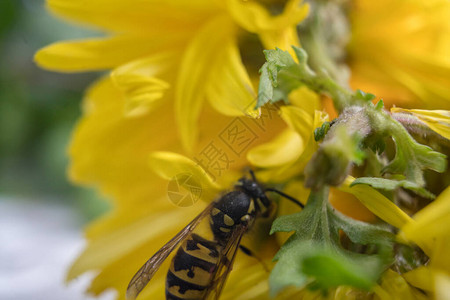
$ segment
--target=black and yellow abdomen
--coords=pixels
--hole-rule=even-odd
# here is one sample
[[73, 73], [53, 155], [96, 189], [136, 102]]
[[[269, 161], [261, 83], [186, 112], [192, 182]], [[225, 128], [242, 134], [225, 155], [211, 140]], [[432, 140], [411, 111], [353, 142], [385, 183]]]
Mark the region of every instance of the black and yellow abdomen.
[[236, 227], [244, 221], [247, 223], [249, 218], [253, 218], [255, 214], [254, 200], [242, 191], [233, 191], [224, 195], [217, 201], [212, 209], [209, 217], [210, 225], [213, 236], [213, 240], [208, 240], [196, 234], [192, 234], [182, 243], [174, 257], [166, 278], [166, 299], [171, 299], [175, 300], [180, 299], [187, 300], [204, 299], [213, 282], [215, 273], [218, 267], [224, 261], [218, 261], [225, 258], [220, 256], [224, 246], [227, 245]]
[[205, 239], [196, 234], [191, 234], [181, 245], [173, 259], [166, 279], [166, 299], [203, 299], [206, 292], [212, 281], [219, 262], [219, 254], [221, 249], [217, 242]]

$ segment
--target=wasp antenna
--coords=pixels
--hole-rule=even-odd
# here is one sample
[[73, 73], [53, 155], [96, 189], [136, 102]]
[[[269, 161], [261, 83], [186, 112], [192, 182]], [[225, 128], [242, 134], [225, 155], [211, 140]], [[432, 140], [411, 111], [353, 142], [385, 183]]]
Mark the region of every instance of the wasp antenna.
[[253, 181], [257, 182], [257, 180], [253, 170], [251, 169], [249, 169], [249, 172], [251, 176]]
[[274, 192], [287, 199], [293, 202], [302, 208], [304, 208], [304, 206], [301, 202], [294, 198], [276, 189], [271, 188], [267, 188], [266, 190], [265, 188], [265, 192], [270, 191], [270, 192]]

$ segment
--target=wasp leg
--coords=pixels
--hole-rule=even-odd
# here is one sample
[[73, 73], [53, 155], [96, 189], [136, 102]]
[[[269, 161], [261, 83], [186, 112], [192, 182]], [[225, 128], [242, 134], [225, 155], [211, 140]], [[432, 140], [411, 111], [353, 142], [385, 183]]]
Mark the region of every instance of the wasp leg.
[[255, 253], [246, 247], [242, 245], [239, 245], [239, 249], [245, 254], [256, 259], [263, 267], [265, 271], [269, 273], [270, 271], [268, 267], [261, 258], [254, 254]]

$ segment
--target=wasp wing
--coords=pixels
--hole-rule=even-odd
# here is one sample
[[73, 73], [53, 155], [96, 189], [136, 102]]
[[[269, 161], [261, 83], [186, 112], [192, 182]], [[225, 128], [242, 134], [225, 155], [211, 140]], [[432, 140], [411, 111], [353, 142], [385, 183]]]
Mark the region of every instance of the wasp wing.
[[148, 283], [156, 272], [160, 266], [169, 255], [181, 241], [182, 241], [193, 231], [203, 218], [207, 216], [210, 212], [214, 205], [214, 202], [212, 202], [198, 215], [185, 227], [179, 232], [166, 244], [151, 257], [137, 272], [133, 277], [130, 282], [127, 288], [126, 295], [127, 300], [134, 300], [143, 289]]
[[248, 226], [238, 226], [233, 232], [227, 244], [226, 244], [219, 261], [219, 265], [215, 273], [210, 287], [209, 287], [205, 297], [205, 299], [213, 299], [218, 300], [225, 284], [227, 278], [232, 268], [233, 263], [238, 249], [243, 235], [245, 234], [248, 229]]

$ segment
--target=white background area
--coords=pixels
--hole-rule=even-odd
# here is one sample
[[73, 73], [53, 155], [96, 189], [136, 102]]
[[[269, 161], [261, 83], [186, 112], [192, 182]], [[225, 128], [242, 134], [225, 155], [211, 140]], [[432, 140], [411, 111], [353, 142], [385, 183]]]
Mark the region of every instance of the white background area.
[[69, 207], [53, 203], [51, 204], [44, 202], [0, 198], [0, 300], [65, 300], [92, 299], [109, 300], [114, 299], [115, 291], [107, 291], [97, 298], [87, 296], [84, 292], [87, 288], [94, 274], [85, 274], [67, 284], [64, 282], [66, 273], [71, 264], [81, 252], [85, 244], [80, 227], [80, 218]]

